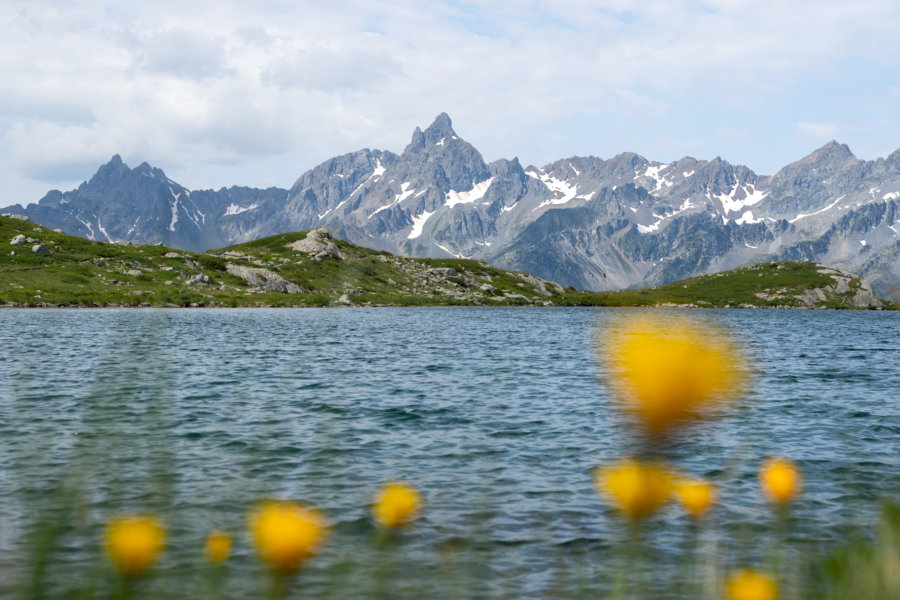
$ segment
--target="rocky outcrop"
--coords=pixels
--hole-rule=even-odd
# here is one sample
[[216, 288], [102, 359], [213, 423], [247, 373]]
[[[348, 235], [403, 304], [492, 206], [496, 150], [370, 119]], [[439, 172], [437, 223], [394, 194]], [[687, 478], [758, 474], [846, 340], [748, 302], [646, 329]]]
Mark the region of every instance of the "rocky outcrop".
[[306, 253], [310, 255], [315, 259], [321, 259], [330, 255], [341, 260], [345, 260], [347, 258], [334, 241], [327, 229], [323, 228], [314, 228], [308, 232], [306, 238], [285, 245], [296, 252]]
[[212, 282], [211, 278], [207, 275], [202, 273], [198, 273], [193, 275], [185, 281], [189, 285], [198, 285], [211, 284]]
[[296, 294], [304, 293], [303, 288], [286, 280], [280, 275], [268, 269], [252, 267], [231, 263], [227, 263], [226, 268], [227, 272], [242, 279], [252, 286], [262, 290]]
[[771, 302], [785, 301], [787, 305], [792, 300], [799, 301], [801, 307], [810, 308], [836, 307], [841, 308], [882, 308], [885, 304], [874, 291], [871, 284], [866, 280], [830, 267], [820, 266], [817, 273], [828, 276], [833, 280], [833, 284], [805, 289], [799, 292], [785, 288], [768, 292], [759, 292], [754, 294], [759, 298]]

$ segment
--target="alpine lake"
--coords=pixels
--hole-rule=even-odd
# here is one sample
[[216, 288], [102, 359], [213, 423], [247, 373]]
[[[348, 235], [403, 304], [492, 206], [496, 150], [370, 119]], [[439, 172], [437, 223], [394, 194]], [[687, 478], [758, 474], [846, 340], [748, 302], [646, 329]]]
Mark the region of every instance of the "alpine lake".
[[[247, 511], [262, 498], [292, 499], [321, 509], [329, 524], [329, 540], [308, 562], [285, 593], [295, 598], [696, 598], [699, 587], [744, 566], [781, 569], [786, 597], [818, 597], [817, 570], [847, 543], [875, 544], [884, 500], [900, 500], [900, 312], [872, 311], [556, 308], [432, 308], [220, 309], [12, 309], [0, 311], [0, 574], [0, 597], [264, 598], [276, 596], [247, 533]], [[698, 526], [673, 503], [636, 530], [594, 489], [593, 469], [638, 453], [638, 439], [628, 420], [616, 409], [598, 349], [616, 318], [643, 313], [713, 323], [727, 331], [751, 368], [748, 389], [720, 418], [695, 423], [665, 447], [667, 464], [680, 472], [713, 480], [720, 489], [716, 509]], [[114, 515], [157, 514], [166, 527], [166, 547], [150, 575], [124, 592], [114, 585], [116, 574], [103, 553], [104, 526]], [[421, 491], [425, 504], [413, 525], [388, 537], [371, 522], [371, 501], [383, 481], [404, 480]], [[787, 515], [776, 512], [760, 493], [756, 472], [770, 456], [787, 456], [803, 470], [804, 488]], [[229, 532], [235, 540], [227, 566], [214, 572], [202, 561], [204, 537], [214, 528]]]

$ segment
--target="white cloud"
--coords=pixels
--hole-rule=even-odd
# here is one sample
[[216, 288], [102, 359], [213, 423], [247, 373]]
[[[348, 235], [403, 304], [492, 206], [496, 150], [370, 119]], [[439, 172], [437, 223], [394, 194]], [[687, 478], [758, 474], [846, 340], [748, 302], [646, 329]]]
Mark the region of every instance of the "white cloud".
[[178, 77], [202, 80], [226, 74], [224, 42], [201, 31], [188, 31], [180, 28], [149, 32], [129, 32], [124, 35], [122, 41], [123, 46], [133, 57], [133, 69], [139, 72], [168, 74]]
[[[62, 4], [7, 2], [0, 6], [0, 30], [5, 50], [0, 59], [4, 93], [0, 99], [0, 123], [9, 123], [0, 150], [9, 176], [4, 206], [30, 177], [55, 185], [86, 177], [115, 151], [210, 185], [288, 185], [300, 172], [331, 156], [367, 146], [401, 151], [415, 126], [426, 126], [437, 113], [447, 110], [459, 132], [490, 159], [518, 155], [526, 162], [542, 163], [574, 152], [607, 155], [633, 149], [657, 160], [684, 139], [685, 151], [709, 157], [722, 153], [716, 131], [799, 123], [790, 161], [806, 153], [808, 140], [847, 131], [896, 133], [900, 145], [900, 130], [842, 126], [847, 115], [806, 112], [841, 95], [847, 70], [862, 62], [878, 70], [872, 78], [896, 82], [900, 63], [900, 10], [890, 1], [751, 2], [742, 0], [672, 0], [540, 1], [526, 8], [514, 0], [422, 3], [402, 0], [386, 5], [350, 0], [298, 5], [282, 0], [150, 3], [76, 0]], [[754, 135], [758, 156], [773, 160], [772, 146], [782, 132]], [[258, 166], [268, 160], [297, 167], [277, 180]], [[208, 181], [226, 163], [229, 180]], [[890, 102], [872, 119], [893, 119]]]
[[340, 48], [317, 47], [300, 49], [290, 55], [272, 63], [263, 73], [262, 81], [284, 89], [298, 88], [322, 91], [326, 93], [391, 85], [394, 77], [400, 74], [400, 64], [387, 53], [358, 47]]

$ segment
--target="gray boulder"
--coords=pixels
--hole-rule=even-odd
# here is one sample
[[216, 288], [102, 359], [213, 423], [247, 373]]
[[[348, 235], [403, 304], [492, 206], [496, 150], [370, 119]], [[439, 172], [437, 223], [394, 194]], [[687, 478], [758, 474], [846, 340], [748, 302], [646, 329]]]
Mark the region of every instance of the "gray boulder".
[[535, 290], [535, 291], [544, 296], [553, 296], [552, 292], [548, 291], [546, 287], [545, 282], [530, 275], [519, 273], [515, 273], [515, 276], [522, 280], [523, 282], [532, 286]]
[[36, 244], [32, 246], [32, 252], [36, 253], [37, 254], [50, 254], [50, 252], [47, 248], [40, 244]]
[[26, 243], [26, 236], [20, 234], [13, 237], [11, 241], [10, 240], [10, 245], [16, 245], [14, 246], [23, 245]]
[[242, 279], [252, 286], [261, 288], [267, 291], [276, 291], [286, 293], [304, 293], [303, 288], [286, 280], [278, 274], [268, 269], [245, 266], [232, 263], [227, 263], [226, 268], [227, 272]]
[[200, 273], [201, 274], [196, 274], [190, 277], [186, 282], [189, 285], [209, 284], [213, 282], [208, 275]]

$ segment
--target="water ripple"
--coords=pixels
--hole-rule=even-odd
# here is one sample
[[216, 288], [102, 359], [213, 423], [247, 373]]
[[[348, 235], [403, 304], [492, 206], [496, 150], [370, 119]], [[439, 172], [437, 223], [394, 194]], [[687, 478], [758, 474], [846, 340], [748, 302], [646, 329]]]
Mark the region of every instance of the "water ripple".
[[[366, 512], [374, 491], [384, 479], [406, 478], [423, 488], [428, 507], [414, 545], [467, 543], [480, 532], [499, 549], [501, 567], [541, 580], [548, 545], [561, 551], [609, 550], [617, 538], [616, 518], [593, 492], [591, 468], [631, 453], [633, 440], [624, 420], [610, 412], [602, 365], [595, 363], [593, 344], [616, 310], [439, 309], [364, 310], [156, 310], [0, 311], [0, 344], [7, 349], [0, 367], [0, 438], [0, 512], [7, 521], [24, 521], [52, 490], [82, 485], [81, 498], [92, 515], [127, 509], [160, 508], [188, 531], [225, 521], [241, 528], [248, 503], [263, 497], [294, 497], [323, 507], [341, 535], [368, 535], [371, 525]], [[900, 315], [889, 312], [735, 311], [694, 312], [728, 327], [751, 358], [756, 375], [752, 392], [729, 416], [674, 443], [669, 452], [681, 470], [716, 479], [723, 485], [721, 520], [759, 531], [769, 512], [757, 491], [756, 472], [763, 457], [784, 454], [797, 460], [805, 470], [807, 491], [795, 517], [828, 540], [844, 535], [834, 523], [873, 522], [878, 498], [900, 491], [900, 346]], [[17, 528], [10, 526], [0, 532], [0, 556], [15, 551]], [[680, 542], [660, 534], [662, 550]], [[681, 518], [672, 510], [662, 518], [675, 523]]]

